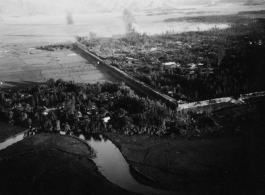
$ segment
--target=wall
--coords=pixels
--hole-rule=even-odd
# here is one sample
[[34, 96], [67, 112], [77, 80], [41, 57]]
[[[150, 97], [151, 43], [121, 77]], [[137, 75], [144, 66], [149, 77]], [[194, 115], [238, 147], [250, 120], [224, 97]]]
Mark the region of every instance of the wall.
[[247, 99], [254, 97], [260, 97], [265, 96], [265, 92], [255, 92], [248, 94], [242, 94], [238, 100], [237, 100], [232, 97], [226, 97], [207, 100], [202, 101], [179, 104], [178, 104], [176, 100], [151, 88], [144, 83], [132, 77], [126, 73], [121, 70], [117, 68], [107, 64], [101, 59], [97, 56], [86, 50], [86, 46], [83, 45], [79, 43], [76, 43], [76, 46], [82, 50], [86, 53], [91, 57], [100, 62], [100, 64], [110, 71], [110, 73], [124, 81], [126, 84], [142, 94], [146, 95], [147, 96], [151, 96], [164, 102], [168, 105], [172, 107], [177, 107], [177, 110], [182, 110], [195, 108], [200, 107], [204, 107], [218, 104], [223, 103], [231, 103], [235, 105], [244, 104], [244, 100]]
[[75, 45], [80, 49], [86, 53], [90, 57], [94, 58], [96, 61], [100, 62], [100, 65], [105, 67], [111, 74], [121, 79], [122, 80], [129, 86], [140, 93], [150, 97], [150, 96], [160, 100], [165, 103], [169, 106], [175, 108], [176, 108], [178, 104], [176, 100], [170, 97], [155, 90], [148, 86], [144, 83], [134, 78], [123, 71], [117, 68], [107, 64], [100, 58], [92, 53], [86, 50], [86, 46], [80, 43], [76, 43]]

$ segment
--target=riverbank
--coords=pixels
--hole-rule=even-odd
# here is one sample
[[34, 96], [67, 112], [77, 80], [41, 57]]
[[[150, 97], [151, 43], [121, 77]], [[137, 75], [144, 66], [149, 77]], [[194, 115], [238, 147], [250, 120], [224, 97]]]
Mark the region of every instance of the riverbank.
[[0, 122], [0, 143], [1, 143], [5, 140], [10, 137], [18, 134], [21, 133], [27, 129], [19, 126], [12, 126], [6, 123], [2, 122]]
[[[198, 137], [168, 136], [135, 135], [128, 136], [107, 132], [103, 134], [113, 141], [120, 150], [130, 166], [130, 172], [139, 183], [158, 189], [174, 191], [178, 194], [215, 194], [262, 193], [264, 190], [263, 186], [265, 169], [263, 165], [265, 161], [264, 154], [265, 145], [264, 141], [265, 135], [263, 128], [265, 124], [265, 117], [263, 113], [265, 107], [264, 98], [259, 98], [248, 101], [249, 104], [224, 109], [214, 112], [215, 118], [219, 124], [223, 126], [221, 130], [210, 135]], [[110, 182], [98, 172], [98, 168], [91, 160], [92, 154], [90, 148], [80, 140], [73, 138], [56, 134], [41, 134], [31, 137], [0, 151], [0, 173], [5, 176], [1, 178], [0, 191], [9, 195], [18, 192], [45, 194], [56, 193], [70, 194], [74, 192], [80, 194], [92, 193], [96, 194], [103, 194], [111, 192], [113, 194], [126, 194], [126, 192]], [[5, 132], [5, 136], [14, 135], [10, 132]], [[1, 133], [5, 130], [1, 128]]]
[[134, 194], [123, 189], [109, 182], [98, 170], [98, 168], [91, 159], [96, 155], [92, 148], [84, 142], [74, 138], [57, 134], [38, 134], [13, 145], [0, 152], [0, 172], [2, 176], [0, 181], [0, 193], [3, 194], [108, 194]]
[[[218, 122], [223, 126], [221, 131], [206, 136], [185, 138], [186, 137], [170, 136], [160, 137], [144, 135], [125, 136], [112, 133], [103, 133], [119, 147], [123, 155], [131, 166], [131, 172], [138, 182], [156, 188], [167, 190], [173, 190], [186, 193], [199, 194], [203, 193], [208, 194], [222, 194], [227, 193], [232, 194], [247, 193], [254, 193], [256, 194], [264, 192], [263, 184], [265, 180], [264, 176], [265, 170], [263, 165], [265, 161], [264, 154], [264, 150], [265, 146], [264, 142], [265, 134], [263, 129], [265, 124], [265, 117], [259, 109], [265, 105], [263, 100], [253, 104], [240, 106], [229, 108], [215, 112], [215, 115], [220, 117]], [[257, 110], [254, 105], [259, 105]]]

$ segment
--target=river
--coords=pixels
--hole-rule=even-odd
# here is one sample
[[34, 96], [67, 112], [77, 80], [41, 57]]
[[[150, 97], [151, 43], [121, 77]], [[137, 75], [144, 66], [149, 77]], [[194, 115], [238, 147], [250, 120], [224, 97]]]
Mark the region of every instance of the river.
[[[176, 194], [176, 192], [172, 192], [161, 190], [155, 189], [141, 184], [134, 179], [130, 172], [130, 166], [125, 159], [120, 151], [115, 145], [114, 143], [104, 136], [100, 134], [89, 134], [85, 135], [83, 134], [73, 135], [87, 142], [96, 152], [96, 158], [92, 159], [95, 163], [99, 169], [102, 174], [111, 182], [129, 191], [144, 194], [166, 194], [164, 195], [171, 194]], [[11, 137], [5, 140], [4, 142], [0, 143], [0, 151], [11, 145], [23, 140], [23, 139], [27, 137], [27, 132], [24, 132], [17, 135]]]

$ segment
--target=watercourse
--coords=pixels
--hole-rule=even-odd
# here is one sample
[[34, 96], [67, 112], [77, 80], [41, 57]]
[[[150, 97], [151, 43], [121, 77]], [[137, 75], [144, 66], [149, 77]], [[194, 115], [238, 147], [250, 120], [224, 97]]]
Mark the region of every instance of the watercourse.
[[[99, 134], [76, 134], [78, 135], [71, 135], [87, 142], [96, 152], [96, 156], [93, 160], [99, 169], [102, 174], [111, 182], [129, 191], [130, 191], [142, 194], [161, 194], [165, 195], [170, 194], [176, 194], [176, 192], [173, 192], [155, 189], [145, 185], [141, 184], [134, 179], [130, 172], [130, 166], [125, 159], [120, 151], [113, 142], [103, 135]], [[0, 143], [0, 151], [6, 148], [9, 146], [25, 139], [29, 136], [28, 131], [26, 131], [11, 137]], [[64, 134], [63, 132], [60, 134]]]

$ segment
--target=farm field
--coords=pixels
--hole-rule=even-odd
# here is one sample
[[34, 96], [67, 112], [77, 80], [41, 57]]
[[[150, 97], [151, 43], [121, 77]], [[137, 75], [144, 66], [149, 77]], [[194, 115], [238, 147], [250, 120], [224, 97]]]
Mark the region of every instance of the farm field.
[[97, 62], [88, 62], [77, 53], [75, 51], [68, 49], [53, 51], [47, 51], [35, 49], [37, 43], [29, 44], [0, 44], [0, 79], [3, 83], [1, 86], [2, 89], [15, 89], [27, 86], [29, 84], [38, 83], [42, 83], [51, 78], [58, 79], [62, 79], [66, 81], [70, 81], [69, 80], [81, 83], [94, 83], [108, 81], [116, 82], [115, 78], [112, 78], [106, 71], [99, 67], [95, 66]]

